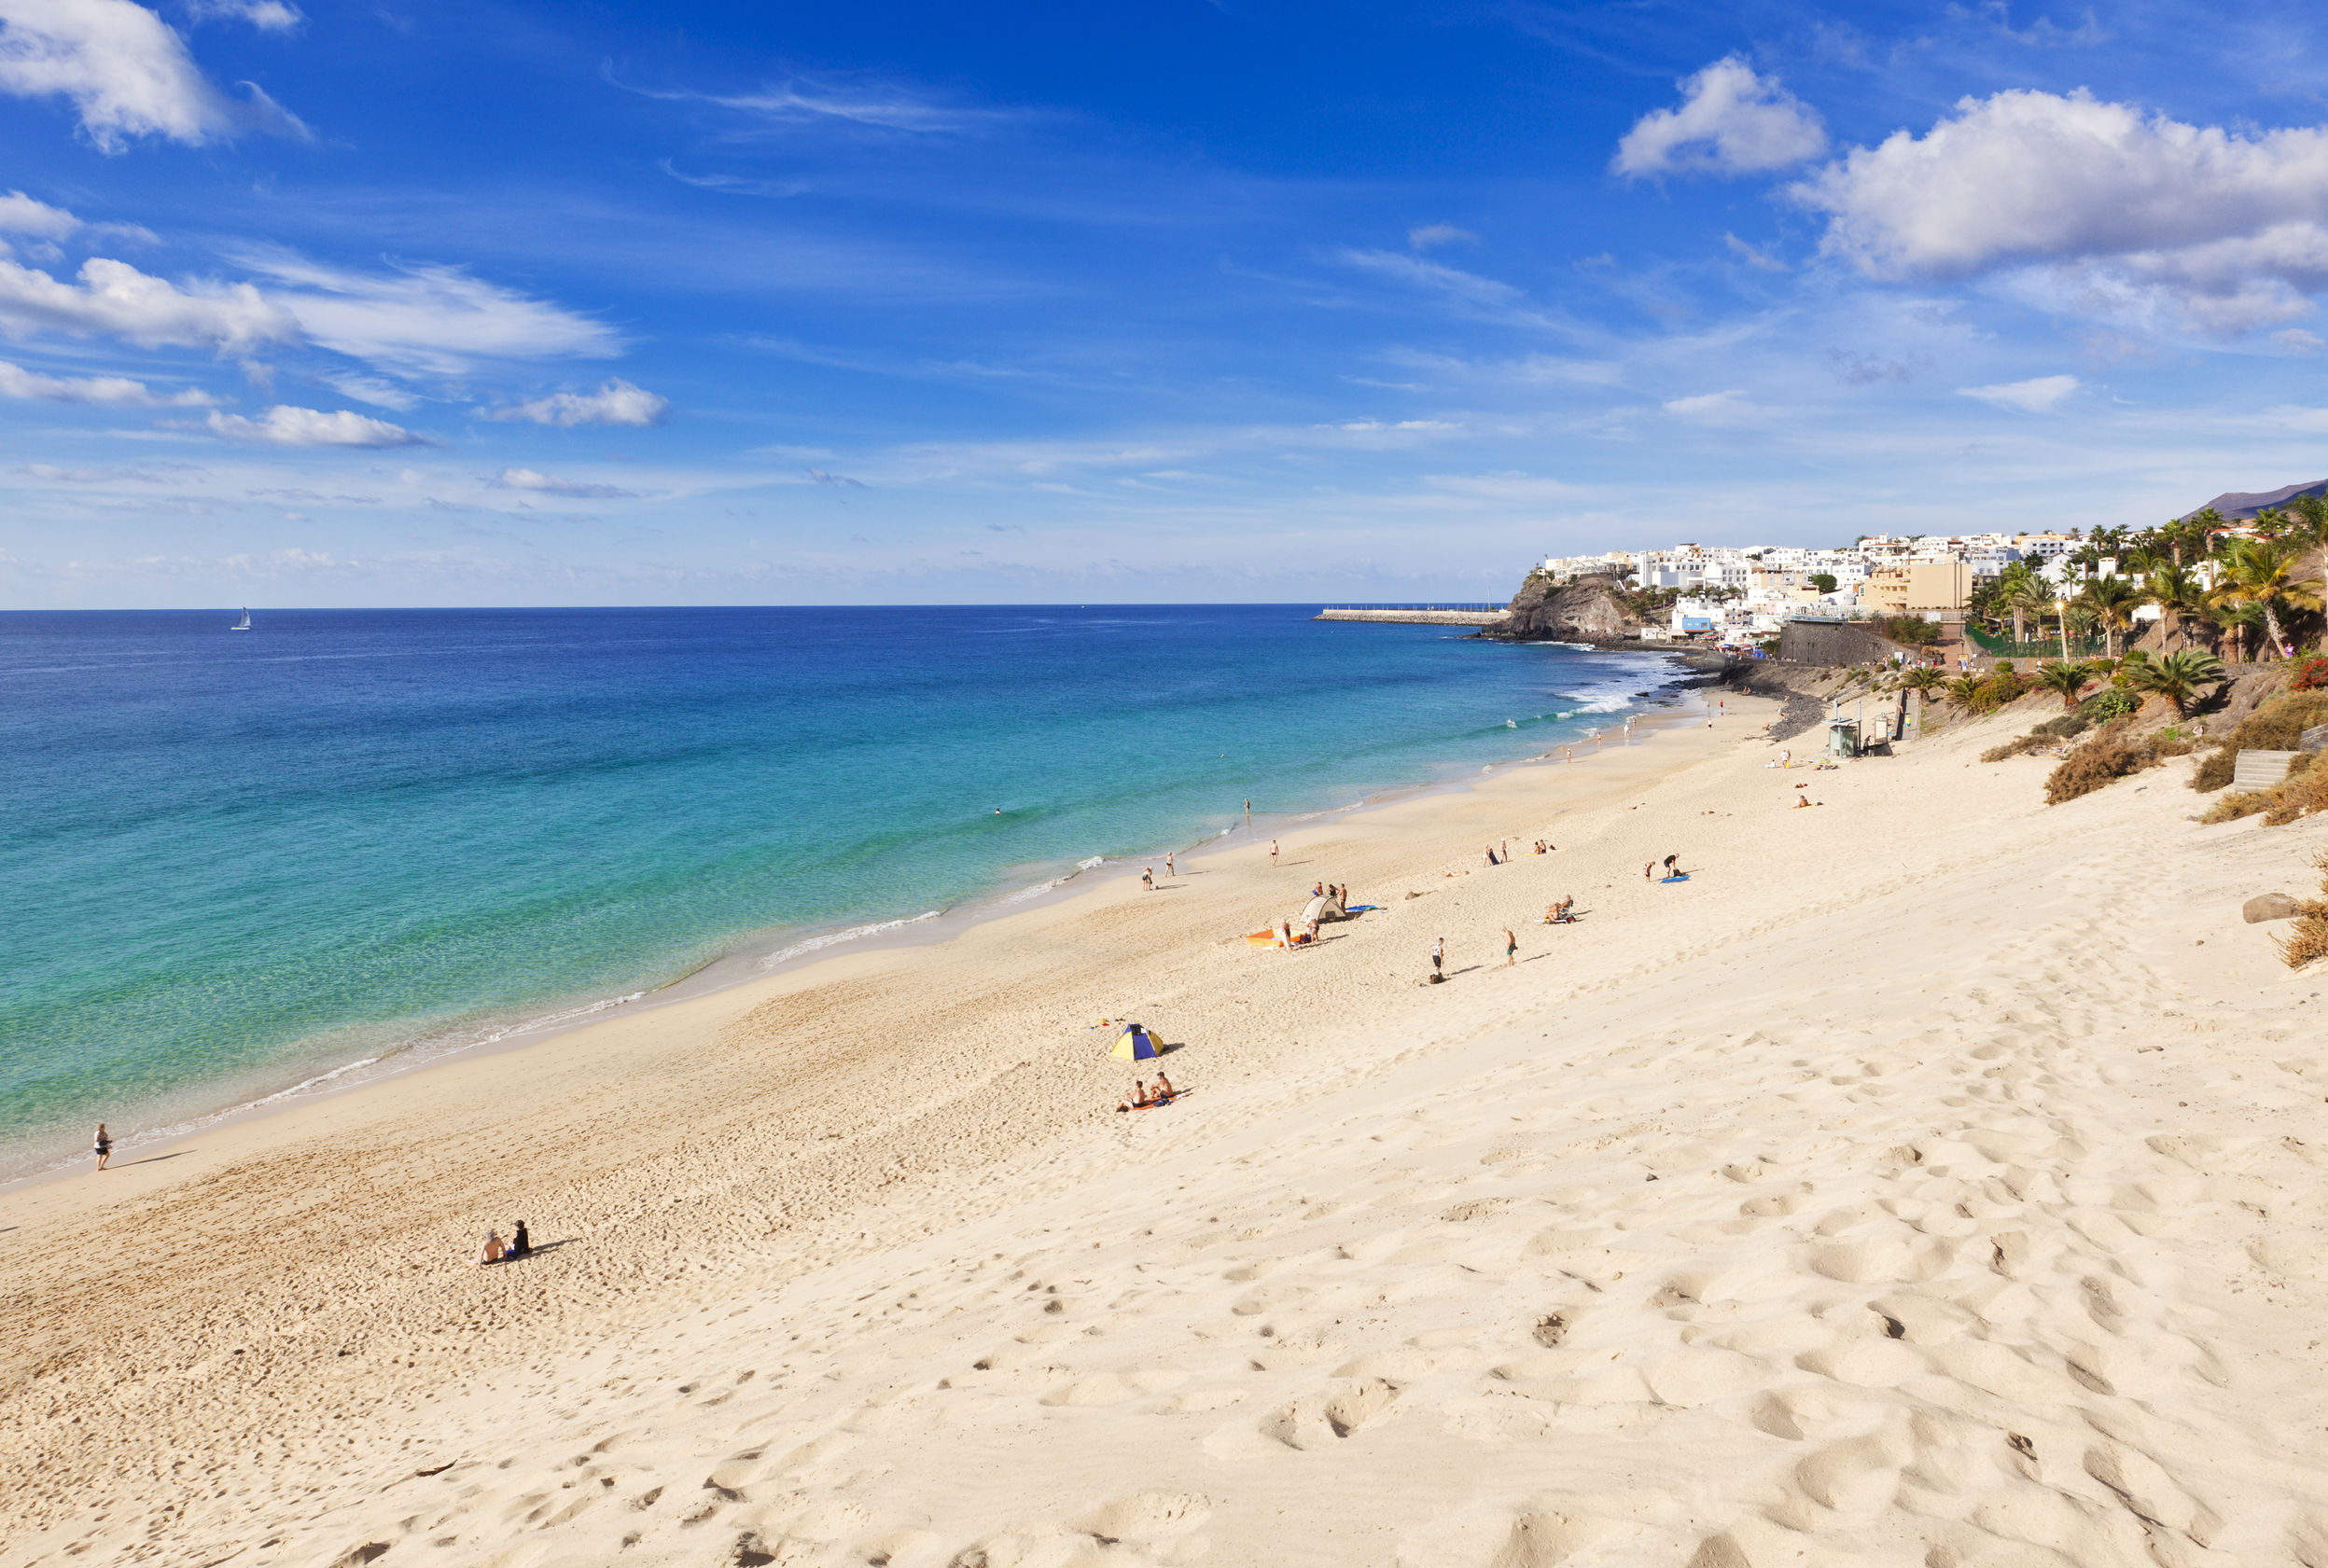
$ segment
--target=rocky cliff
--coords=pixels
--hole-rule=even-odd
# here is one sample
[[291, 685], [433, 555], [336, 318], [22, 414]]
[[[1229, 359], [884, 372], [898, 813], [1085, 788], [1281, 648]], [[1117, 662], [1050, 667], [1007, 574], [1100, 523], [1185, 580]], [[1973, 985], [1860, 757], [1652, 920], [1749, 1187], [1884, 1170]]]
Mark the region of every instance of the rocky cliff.
[[1557, 641], [1595, 644], [1629, 644], [1638, 647], [1638, 634], [1644, 622], [1624, 604], [1620, 580], [1609, 576], [1587, 576], [1557, 588], [1544, 576], [1531, 575], [1510, 603], [1508, 619], [1481, 632], [1486, 638], [1519, 641]]

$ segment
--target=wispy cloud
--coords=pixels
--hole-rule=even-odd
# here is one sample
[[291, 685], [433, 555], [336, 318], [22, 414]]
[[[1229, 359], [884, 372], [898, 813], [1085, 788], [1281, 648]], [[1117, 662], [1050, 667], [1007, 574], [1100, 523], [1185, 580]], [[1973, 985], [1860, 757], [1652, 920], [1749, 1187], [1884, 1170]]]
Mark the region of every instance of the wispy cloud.
[[523, 421], [561, 427], [590, 425], [648, 427], [662, 423], [671, 409], [668, 399], [615, 377], [594, 393], [579, 394], [563, 392], [510, 407], [486, 411], [484, 417], [496, 421]]
[[27, 370], [12, 363], [0, 361], [0, 395], [10, 398], [118, 407], [174, 408], [208, 408], [220, 401], [205, 392], [191, 388], [170, 393], [157, 392], [139, 380], [118, 377], [53, 377]]
[[1451, 224], [1435, 223], [1409, 229], [1407, 237], [1410, 246], [1419, 252], [1449, 244], [1477, 243], [1478, 235]]
[[821, 485], [862, 489], [866, 488], [862, 481], [816, 467], [810, 467], [805, 471], [812, 482]]
[[638, 493], [615, 486], [567, 479], [523, 467], [505, 467], [494, 481], [498, 487], [536, 493], [581, 498], [634, 498]]
[[769, 83], [748, 92], [722, 93], [684, 89], [650, 89], [622, 80], [612, 61], [602, 66], [602, 75], [611, 85], [653, 100], [710, 104], [771, 123], [788, 124], [837, 121], [886, 130], [927, 134], [966, 131], [1019, 116], [1010, 112], [947, 105], [895, 83], [870, 81], [848, 82], [799, 76]]
[[213, 411], [206, 426], [221, 437], [237, 441], [302, 448], [388, 448], [429, 444], [426, 438], [397, 425], [346, 410], [327, 411], [281, 405], [267, 409], [257, 420]]
[[286, 0], [186, 0], [188, 13], [196, 21], [243, 21], [262, 32], [286, 32], [296, 29], [305, 19], [302, 12]]
[[791, 198], [805, 193], [810, 187], [805, 182], [794, 180], [775, 181], [716, 173], [691, 174], [679, 170], [670, 159], [662, 159], [658, 165], [668, 176], [692, 187], [731, 194], [774, 199]]
[[484, 362], [612, 357], [621, 352], [621, 340], [611, 328], [589, 316], [476, 278], [460, 268], [413, 263], [384, 273], [361, 272], [317, 263], [281, 251], [255, 251], [238, 257], [245, 267], [276, 284], [268, 298], [293, 316], [312, 342], [397, 374], [466, 375]]
[[2080, 379], [2073, 375], [2062, 374], [2017, 382], [1959, 389], [1959, 395], [2001, 407], [2031, 413], [2057, 412], [2061, 403], [2081, 387]]

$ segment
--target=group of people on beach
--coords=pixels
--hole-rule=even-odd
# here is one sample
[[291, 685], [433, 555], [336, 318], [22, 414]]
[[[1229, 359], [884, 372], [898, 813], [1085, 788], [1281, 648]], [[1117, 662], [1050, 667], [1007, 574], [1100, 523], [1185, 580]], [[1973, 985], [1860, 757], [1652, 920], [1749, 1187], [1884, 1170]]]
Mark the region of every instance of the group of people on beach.
[[[1154, 867], [1144, 867], [1141, 880], [1145, 890], [1150, 892], [1155, 891]], [[1178, 852], [1167, 853], [1164, 861], [1166, 876], [1177, 877], [1176, 856]]]
[[526, 1222], [521, 1220], [516, 1222], [512, 1238], [505, 1242], [495, 1228], [488, 1228], [474, 1266], [482, 1267], [506, 1261], [515, 1261], [531, 1256], [533, 1248]]
[[1115, 1109], [1120, 1112], [1158, 1107], [1171, 1103], [1178, 1095], [1167, 1077], [1160, 1071], [1151, 1089], [1145, 1080], [1136, 1080], [1135, 1089], [1126, 1095]]

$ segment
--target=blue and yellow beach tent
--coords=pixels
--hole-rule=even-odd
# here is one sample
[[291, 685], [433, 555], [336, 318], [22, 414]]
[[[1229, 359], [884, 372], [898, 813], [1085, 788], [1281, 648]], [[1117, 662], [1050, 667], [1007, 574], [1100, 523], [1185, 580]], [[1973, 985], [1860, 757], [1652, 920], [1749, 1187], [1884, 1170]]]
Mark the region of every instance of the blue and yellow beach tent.
[[1126, 1023], [1116, 1039], [1111, 1054], [1114, 1058], [1128, 1061], [1153, 1060], [1161, 1055], [1161, 1043], [1152, 1034], [1137, 1023]]

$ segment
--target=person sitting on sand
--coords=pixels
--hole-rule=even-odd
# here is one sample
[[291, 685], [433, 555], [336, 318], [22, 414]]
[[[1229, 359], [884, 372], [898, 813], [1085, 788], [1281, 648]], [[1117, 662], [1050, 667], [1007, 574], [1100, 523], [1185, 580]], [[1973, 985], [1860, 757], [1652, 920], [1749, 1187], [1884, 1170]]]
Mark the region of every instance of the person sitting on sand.
[[1325, 884], [1321, 881], [1314, 883], [1311, 895], [1313, 898], [1325, 896], [1327, 892]]
[[1566, 923], [1573, 922], [1572, 907], [1574, 902], [1573, 895], [1569, 895], [1549, 907], [1546, 917], [1546, 923]]
[[521, 1220], [516, 1223], [514, 1232], [506, 1256], [512, 1259], [529, 1257], [533, 1250], [526, 1222]]
[[1152, 1103], [1158, 1106], [1168, 1103], [1178, 1095], [1166, 1075], [1160, 1073], [1157, 1079]]
[[1485, 866], [1493, 867], [1499, 864], [1493, 846], [1484, 847], [1483, 854]]
[[1127, 1094], [1120, 1103], [1117, 1108], [1117, 1112], [1126, 1112], [1132, 1109], [1148, 1107], [1151, 1103], [1145, 1080], [1136, 1080], [1135, 1090]]
[[489, 1228], [485, 1234], [479, 1256], [475, 1260], [476, 1266], [482, 1267], [502, 1261], [507, 1256], [507, 1247], [495, 1229]]

